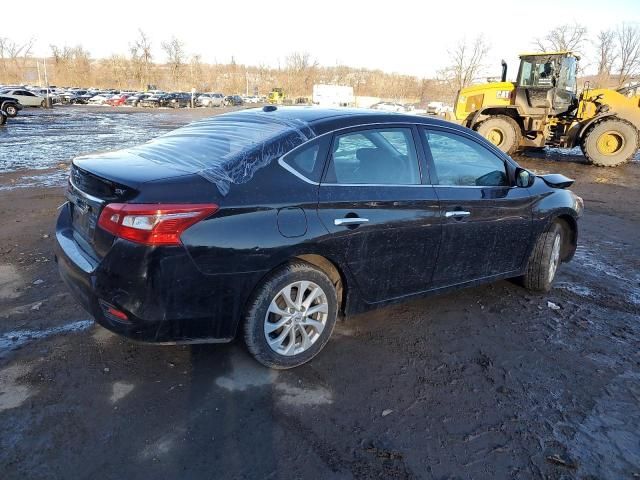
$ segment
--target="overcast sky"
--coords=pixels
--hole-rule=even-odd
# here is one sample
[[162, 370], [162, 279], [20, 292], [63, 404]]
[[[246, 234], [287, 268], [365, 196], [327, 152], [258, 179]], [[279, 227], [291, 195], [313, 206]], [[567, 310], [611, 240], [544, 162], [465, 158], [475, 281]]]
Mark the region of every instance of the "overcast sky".
[[[578, 22], [585, 24], [593, 38], [602, 29], [610, 28], [622, 22], [640, 22], [640, 0], [503, 0], [499, 2], [483, 2], [476, 0], [407, 1], [403, 0], [369, 1], [328, 0], [302, 1], [227, 1], [211, 2], [190, 0], [149, 2], [114, 0], [102, 3], [83, 0], [67, 0], [62, 5], [39, 0], [29, 3], [30, 14], [19, 13], [20, 22], [2, 22], [0, 35], [19, 42], [34, 36], [36, 40], [34, 55], [49, 55], [49, 44], [73, 46], [80, 44], [96, 58], [118, 53], [125, 54], [140, 27], [151, 37], [156, 62], [166, 60], [159, 44], [173, 35], [183, 41], [189, 54], [201, 54], [203, 61], [228, 63], [233, 55], [237, 63], [277, 65], [292, 51], [308, 51], [323, 65], [343, 64], [428, 77], [447, 64], [447, 51], [463, 38], [471, 39], [482, 33], [491, 46], [486, 75], [499, 75], [501, 57], [515, 67], [517, 53], [534, 49], [533, 40], [558, 24]], [[511, 67], [510, 78], [516, 69]]]

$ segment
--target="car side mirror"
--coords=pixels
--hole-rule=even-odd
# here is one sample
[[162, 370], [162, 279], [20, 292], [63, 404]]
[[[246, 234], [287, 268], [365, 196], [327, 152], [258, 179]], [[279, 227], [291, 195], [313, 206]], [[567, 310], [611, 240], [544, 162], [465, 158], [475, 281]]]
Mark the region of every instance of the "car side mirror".
[[516, 185], [519, 187], [527, 188], [532, 186], [535, 181], [535, 174], [526, 169], [518, 167], [516, 171]]

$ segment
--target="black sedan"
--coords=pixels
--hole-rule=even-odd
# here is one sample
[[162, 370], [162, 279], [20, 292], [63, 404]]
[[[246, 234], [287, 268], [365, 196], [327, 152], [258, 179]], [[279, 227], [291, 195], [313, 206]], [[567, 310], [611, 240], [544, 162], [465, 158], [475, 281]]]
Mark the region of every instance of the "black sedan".
[[61, 275], [79, 302], [106, 328], [138, 340], [160, 342], [228, 342], [240, 334], [257, 360], [273, 368], [290, 368], [314, 358], [329, 339], [339, 314], [347, 315], [414, 297], [517, 276], [528, 290], [549, 291], [560, 263], [572, 259], [577, 243], [577, 221], [582, 211], [582, 200], [566, 188], [573, 182], [562, 175], [535, 176], [473, 131], [437, 119], [365, 110], [269, 106], [216, 116], [178, 129], [135, 148], [74, 159], [67, 192], [68, 201], [61, 209], [56, 230], [56, 257]]
[[244, 104], [244, 100], [238, 95], [229, 95], [224, 98], [223, 103], [226, 106], [240, 106]]
[[131, 106], [135, 107], [138, 106], [141, 101], [152, 96], [152, 94], [144, 93], [140, 93], [132, 95], [125, 100], [125, 105]]
[[191, 103], [191, 94], [182, 92], [177, 93], [173, 93], [166, 96], [161, 103], [161, 106], [167, 106], [173, 108], [180, 108], [189, 107]]
[[170, 94], [154, 94], [141, 98], [138, 103], [138, 106], [143, 107], [150, 107], [155, 108], [163, 106], [166, 97]]

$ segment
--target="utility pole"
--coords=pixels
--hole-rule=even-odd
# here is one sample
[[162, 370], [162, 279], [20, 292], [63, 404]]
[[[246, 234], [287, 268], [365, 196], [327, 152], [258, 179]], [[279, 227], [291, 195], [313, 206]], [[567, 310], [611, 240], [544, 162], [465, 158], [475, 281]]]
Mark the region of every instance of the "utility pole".
[[52, 107], [51, 100], [49, 94], [49, 85], [47, 72], [46, 57], [43, 61], [44, 65], [44, 69], [45, 87], [46, 91], [45, 102], [45, 108], [50, 108]]
[[42, 84], [41, 73], [40, 68], [39, 61], [40, 60], [36, 59], [37, 72], [38, 76], [38, 86], [41, 86]]

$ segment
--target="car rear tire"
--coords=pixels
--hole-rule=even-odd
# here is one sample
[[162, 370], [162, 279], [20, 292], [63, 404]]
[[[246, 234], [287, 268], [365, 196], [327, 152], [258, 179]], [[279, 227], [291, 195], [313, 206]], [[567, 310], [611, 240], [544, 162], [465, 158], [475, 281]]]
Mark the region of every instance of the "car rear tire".
[[17, 116], [18, 112], [18, 110], [16, 106], [12, 105], [7, 105], [5, 108], [5, 112], [8, 117], [13, 118]]
[[[46, 104], [46, 103], [44, 99], [40, 104], [40, 106], [41, 108], [45, 108]], [[69, 103], [74, 103], [70, 101]]]
[[492, 143], [498, 148], [509, 155], [515, 153], [518, 149], [520, 142], [520, 128], [516, 121], [510, 117], [505, 115], [496, 115], [480, 123], [475, 129], [480, 134]]
[[7, 116], [4, 114], [0, 113], [0, 126], [4, 125], [7, 121]]
[[276, 369], [286, 369], [296, 367], [309, 361], [321, 351], [328, 341], [334, 328], [337, 316], [338, 304], [335, 286], [324, 272], [305, 262], [293, 262], [276, 271], [259, 286], [249, 302], [244, 323], [244, 337], [248, 350], [259, 362], [268, 367]]
[[639, 147], [639, 133], [635, 126], [624, 120], [617, 118], [609, 118], [604, 120], [600, 121], [589, 127], [582, 139], [581, 146], [582, 151], [588, 161], [594, 165], [604, 167], [615, 167], [627, 162], [635, 154]]
[[522, 279], [523, 286], [530, 290], [540, 292], [548, 292], [551, 288], [557, 272], [557, 269], [562, 260], [562, 248], [564, 237], [564, 231], [560, 223], [554, 222], [548, 229], [539, 236], [529, 259], [526, 272]]

